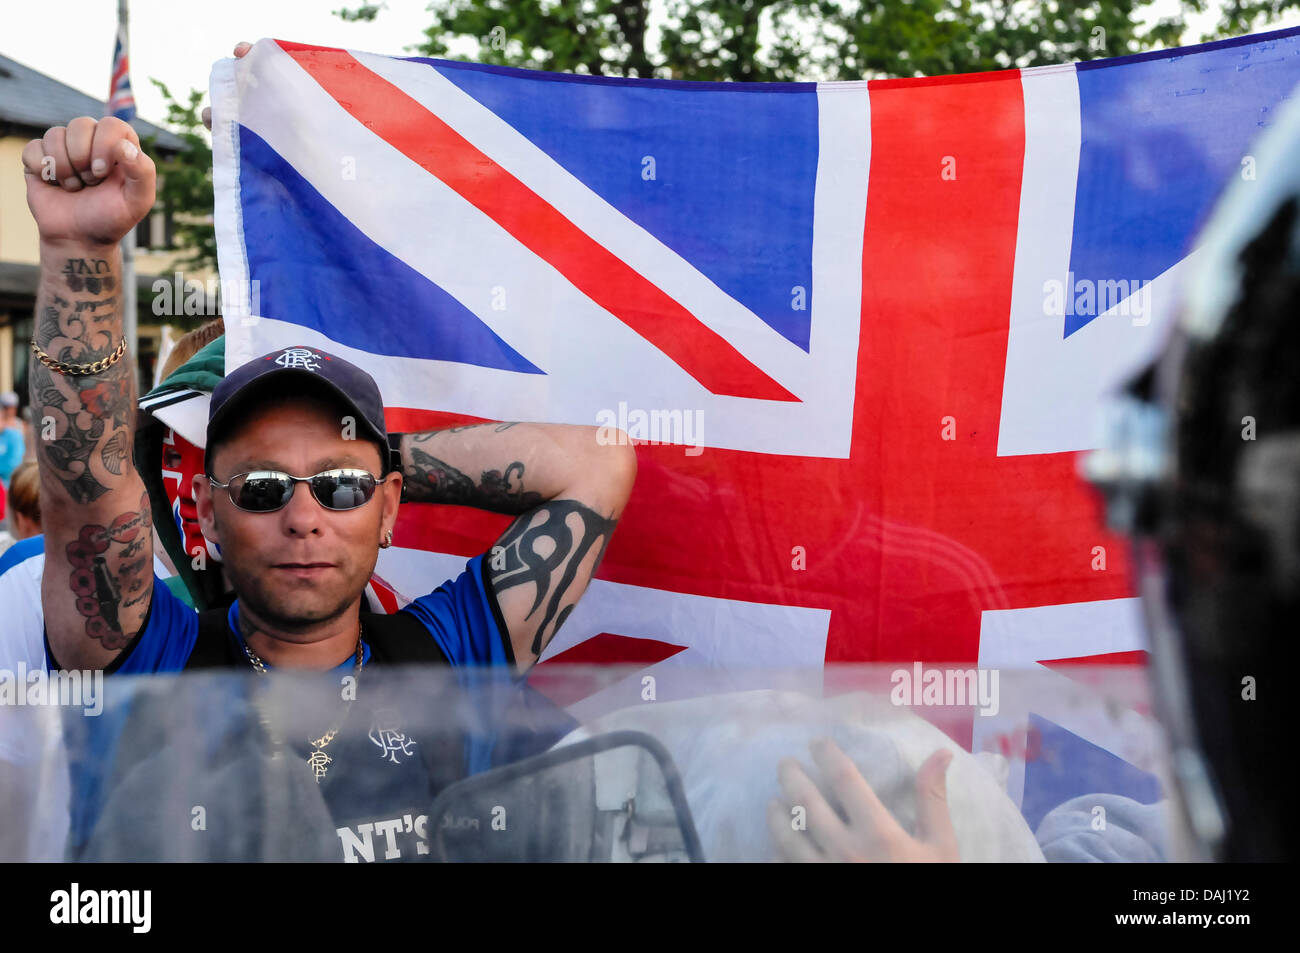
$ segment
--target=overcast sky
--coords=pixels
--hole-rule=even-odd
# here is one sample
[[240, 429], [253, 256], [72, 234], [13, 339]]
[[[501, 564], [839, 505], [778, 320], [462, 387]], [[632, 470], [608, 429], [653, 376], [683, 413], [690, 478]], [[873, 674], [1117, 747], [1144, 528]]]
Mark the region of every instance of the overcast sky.
[[[183, 99], [190, 88], [207, 89], [212, 63], [229, 55], [237, 41], [268, 37], [389, 54], [404, 54], [406, 47], [420, 42], [430, 22], [426, 0], [391, 0], [374, 23], [346, 23], [330, 11], [362, 4], [354, 0], [130, 0], [130, 53], [132, 85], [140, 117], [156, 122], [166, 117], [162, 97], [148, 80], [155, 77], [167, 84], [176, 98]], [[116, 26], [117, 0], [6, 0], [0, 13], [0, 53], [102, 100], [107, 98]]]
[[[268, 37], [389, 54], [407, 54], [406, 47], [419, 43], [430, 21], [426, 0], [390, 0], [374, 23], [346, 23], [330, 11], [361, 4], [356, 0], [131, 0], [130, 37], [131, 77], [140, 117], [157, 122], [165, 116], [162, 99], [148, 79], [160, 78], [180, 100], [190, 88], [206, 89], [212, 62], [230, 54], [237, 40]], [[116, 0], [7, 0], [0, 15], [0, 53], [103, 100], [107, 96], [116, 20]], [[1198, 17], [1186, 41], [1193, 43], [1216, 16]], [[1177, 0], [1162, 0], [1155, 8], [1164, 14], [1178, 8]], [[1300, 12], [1293, 12], [1279, 25], [1300, 25]]]

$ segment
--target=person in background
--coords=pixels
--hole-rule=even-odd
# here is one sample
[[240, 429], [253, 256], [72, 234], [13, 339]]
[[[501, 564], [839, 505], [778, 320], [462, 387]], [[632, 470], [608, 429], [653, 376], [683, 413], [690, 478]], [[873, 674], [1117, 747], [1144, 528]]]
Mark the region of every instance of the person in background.
[[[8, 492], [0, 483], [0, 554], [5, 553], [14, 543], [40, 534], [39, 497], [39, 479], [37, 467], [34, 461], [26, 461], [13, 471]], [[10, 517], [5, 520], [6, 512]]]
[[210, 320], [199, 327], [188, 332], [178, 339], [161, 368], [159, 374], [159, 382], [165, 382], [178, 369], [188, 362], [199, 350], [221, 337], [224, 333], [224, 323], [222, 318], [218, 317]]
[[29, 538], [41, 533], [39, 499], [39, 473], [37, 463], [29, 460], [19, 465], [12, 473], [8, 493], [8, 504], [13, 535], [16, 541]]
[[32, 417], [32, 407], [22, 407], [19, 413], [19, 421], [26, 446], [24, 454], [24, 461], [36, 459], [35, 452], [36, 432]]
[[24, 459], [26, 446], [21, 422], [18, 418], [18, 395], [11, 391], [0, 393], [0, 482], [7, 487], [12, 473]]
[[[183, 335], [175, 344], [160, 369], [160, 383], [139, 401], [134, 453], [141, 465], [154, 514], [155, 553], [172, 575], [166, 581], [176, 595], [192, 607], [206, 608], [229, 588], [221, 574], [219, 555], [202, 538], [188, 501], [190, 480], [184, 475], [185, 467], [202, 469], [202, 428], [194, 422], [206, 418], [210, 392], [224, 374], [223, 320], [217, 317]], [[207, 551], [214, 558], [213, 573], [200, 572], [191, 560], [197, 547]], [[219, 577], [210, 585], [201, 585], [206, 576]], [[170, 422], [153, 413], [157, 408]], [[178, 423], [187, 436], [176, 430]]]

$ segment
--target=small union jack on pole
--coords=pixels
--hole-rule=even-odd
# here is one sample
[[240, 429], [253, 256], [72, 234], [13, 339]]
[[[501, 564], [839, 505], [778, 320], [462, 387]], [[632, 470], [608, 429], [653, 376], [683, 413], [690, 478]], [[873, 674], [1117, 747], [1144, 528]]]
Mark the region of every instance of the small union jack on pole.
[[110, 89], [106, 113], [128, 122], [132, 121], [136, 116], [135, 102], [130, 84], [127, 33], [127, 25], [126, 0], [119, 0], [119, 20], [114, 51]]
[[[110, 85], [110, 93], [105, 112], [105, 116], [114, 116], [130, 124], [136, 117], [136, 106], [130, 83], [128, 47], [128, 0], [118, 0], [118, 22]], [[133, 229], [124, 236], [121, 245], [123, 264], [123, 329], [133, 353], [136, 347], [137, 325], [134, 251], [135, 253], [135, 233]]]

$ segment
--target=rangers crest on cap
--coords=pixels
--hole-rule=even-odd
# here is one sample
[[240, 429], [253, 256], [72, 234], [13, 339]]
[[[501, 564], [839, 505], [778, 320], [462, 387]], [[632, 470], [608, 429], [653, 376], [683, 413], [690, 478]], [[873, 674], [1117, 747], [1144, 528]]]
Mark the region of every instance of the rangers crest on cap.
[[318, 362], [321, 357], [319, 353], [305, 347], [290, 347], [281, 352], [274, 360], [276, 364], [287, 369], [303, 369], [311, 371], [318, 371], [320, 366]]
[[[385, 464], [385, 473], [394, 465], [385, 425], [383, 399], [374, 380], [367, 372], [343, 359], [315, 347], [301, 344], [281, 347], [235, 368], [215, 386], [210, 400], [207, 437], [209, 450], [222, 439], [224, 429], [231, 420], [242, 419], [234, 410], [268, 381], [297, 379], [298, 383], [317, 383], [331, 399], [341, 400], [378, 447]], [[310, 372], [310, 378], [303, 378], [303, 372]]]

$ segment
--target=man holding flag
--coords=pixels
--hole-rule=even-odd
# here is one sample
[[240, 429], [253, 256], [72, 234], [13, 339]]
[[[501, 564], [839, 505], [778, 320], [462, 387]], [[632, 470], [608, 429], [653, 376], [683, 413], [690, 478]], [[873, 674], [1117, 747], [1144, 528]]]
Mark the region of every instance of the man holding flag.
[[[400, 441], [401, 469], [395, 469], [378, 390], [370, 376], [337, 357], [308, 348], [283, 348], [232, 374], [212, 397], [206, 476], [195, 477], [194, 489], [205, 534], [220, 543], [238, 596], [222, 626], [203, 624], [151, 577], [151, 521], [141, 479], [130, 462], [133, 396], [118, 308], [99, 306], [89, 327], [77, 314], [76, 303], [91, 298], [108, 303], [122, 279], [115, 244], [154, 204], [154, 169], [132, 130], [120, 120], [80, 118], [31, 142], [24, 152], [29, 202], [41, 234], [42, 278], [31, 385], [39, 416], [56, 420], [56, 437], [39, 446], [48, 553], [42, 593], [53, 660], [64, 666], [149, 671], [183, 668], [200, 647], [230, 665], [361, 669], [373, 655], [393, 657], [399, 639], [386, 639], [383, 652], [364, 637], [371, 625], [360, 617], [361, 594], [381, 548], [390, 544], [399, 500], [459, 503], [519, 516], [489, 553], [470, 560], [463, 575], [398, 613], [405, 633], [422, 629], [437, 643], [437, 655], [450, 664], [514, 664], [524, 671], [538, 658], [587, 586], [631, 491], [636, 455], [624, 442], [598, 445], [596, 427], [492, 424], [406, 435]], [[41, 174], [52, 162], [54, 181]]]
[[[277, 667], [327, 671], [349, 683], [372, 664], [424, 663], [526, 671], [537, 661], [588, 586], [631, 492], [637, 457], [626, 441], [598, 442], [596, 427], [491, 422], [389, 437], [379, 390], [371, 376], [343, 359], [314, 348], [284, 347], [236, 369], [217, 386], [210, 403], [204, 472], [191, 481], [203, 533], [219, 547], [237, 599], [231, 606], [196, 614], [154, 576], [151, 505], [131, 451], [135, 418], [134, 386], [117, 294], [123, 278], [117, 243], [154, 205], [155, 167], [121, 119], [81, 117], [29, 143], [23, 153], [29, 203], [41, 237], [41, 278], [30, 382], [37, 415], [55, 422], [54, 437], [38, 445], [46, 551], [42, 593], [49, 667], [143, 673], [223, 666], [263, 674]], [[391, 615], [363, 613], [363, 596], [381, 549], [390, 546], [400, 500], [464, 504], [518, 517], [490, 550], [467, 561], [464, 572]], [[416, 811], [435, 778], [459, 774], [432, 742], [417, 746], [423, 760], [394, 766], [386, 797], [353, 802], [352, 770], [333, 786], [335, 760], [355, 764], [368, 713], [346, 714], [359, 701], [353, 692], [336, 724], [293, 744], [296, 773], [329, 799], [340, 831], [358, 830]], [[92, 802], [76, 814], [93, 822], [101, 806]], [[469, 750], [467, 769], [485, 768]], [[71, 842], [81, 845], [90, 829], [77, 830]]]

